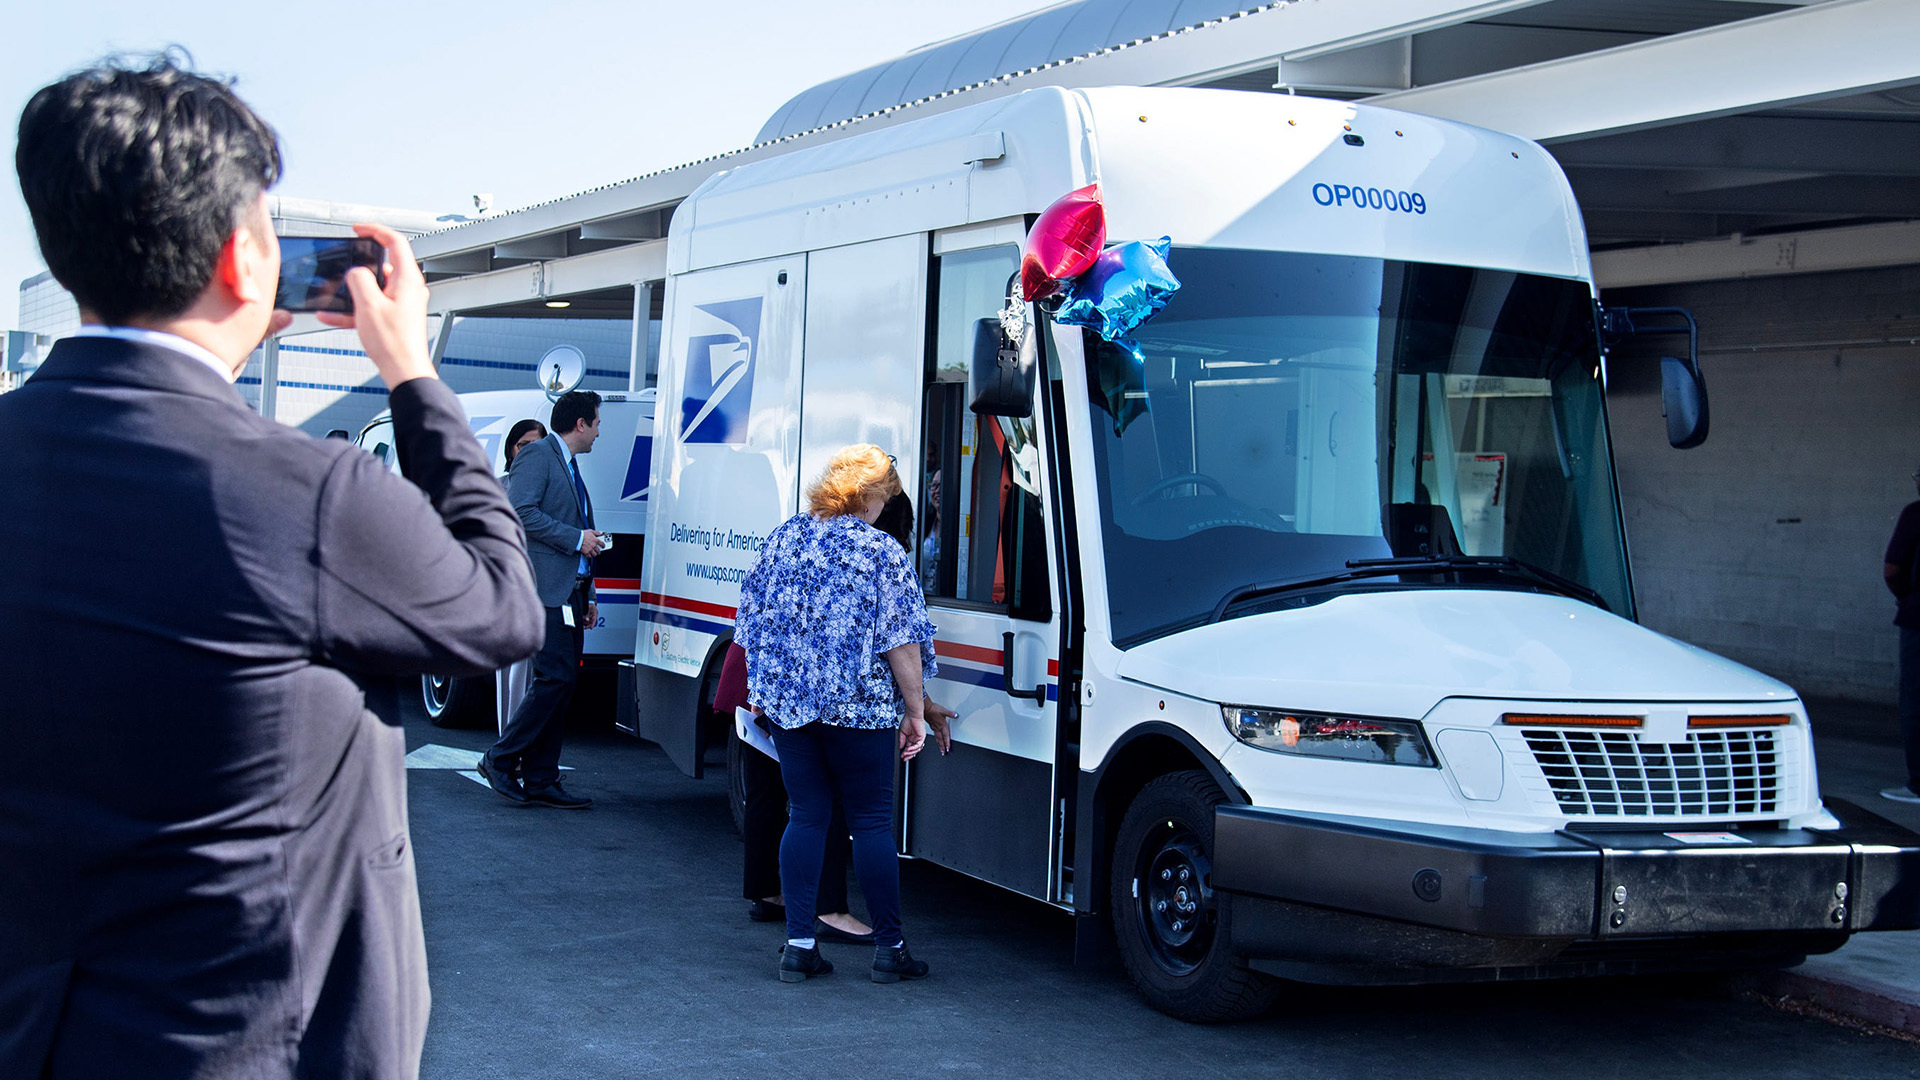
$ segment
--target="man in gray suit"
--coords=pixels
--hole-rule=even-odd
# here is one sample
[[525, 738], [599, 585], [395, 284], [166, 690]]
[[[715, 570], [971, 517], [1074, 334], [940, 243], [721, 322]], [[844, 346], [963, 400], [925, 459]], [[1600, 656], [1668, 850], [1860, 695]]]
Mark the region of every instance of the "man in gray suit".
[[599, 396], [591, 391], [573, 391], [555, 400], [548, 437], [523, 448], [514, 458], [508, 478], [508, 495], [525, 528], [537, 592], [546, 610], [545, 643], [534, 658], [534, 677], [498, 740], [480, 762], [480, 771], [495, 791], [514, 804], [572, 808], [588, 808], [593, 800], [568, 793], [560, 784], [559, 761], [564, 733], [564, 715], [577, 683], [584, 629], [598, 621], [591, 570], [592, 558], [607, 546], [607, 538], [593, 528], [592, 506], [575, 458], [590, 451], [599, 434]]

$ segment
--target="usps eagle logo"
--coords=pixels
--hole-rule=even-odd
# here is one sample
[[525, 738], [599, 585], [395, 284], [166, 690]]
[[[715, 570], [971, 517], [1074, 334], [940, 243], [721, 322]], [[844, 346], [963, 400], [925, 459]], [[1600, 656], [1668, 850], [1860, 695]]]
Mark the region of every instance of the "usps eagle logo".
[[752, 298], [693, 305], [693, 325], [687, 344], [681, 432], [684, 443], [741, 443], [746, 441], [763, 298]]

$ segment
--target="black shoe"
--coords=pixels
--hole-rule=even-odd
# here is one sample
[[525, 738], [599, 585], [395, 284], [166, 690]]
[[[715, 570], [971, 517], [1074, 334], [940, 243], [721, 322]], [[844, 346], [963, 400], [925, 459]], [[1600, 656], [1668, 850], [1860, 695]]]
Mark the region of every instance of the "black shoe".
[[786, 910], [784, 905], [776, 904], [763, 900], [751, 900], [748, 909], [748, 917], [751, 922], [765, 923], [784, 922], [786, 918]]
[[591, 807], [594, 801], [588, 797], [573, 795], [565, 791], [557, 780], [551, 784], [528, 788], [525, 793], [526, 799], [537, 805], [567, 809]]
[[478, 764], [478, 772], [487, 782], [491, 789], [511, 802], [520, 805], [529, 804], [529, 796], [518, 779], [496, 765], [490, 766], [488, 759], [484, 755]]
[[804, 982], [807, 978], [829, 975], [835, 966], [819, 954], [818, 948], [803, 949], [790, 945], [782, 946], [783, 955], [778, 974], [780, 981], [788, 983]]
[[874, 933], [870, 930], [862, 935], [841, 930], [816, 918], [814, 926], [814, 935], [817, 939], [849, 944], [874, 945]]
[[929, 974], [929, 967], [925, 962], [916, 960], [910, 954], [905, 945], [895, 947], [882, 947], [877, 950], [871, 973], [871, 980], [876, 983], [887, 983], [924, 978]]

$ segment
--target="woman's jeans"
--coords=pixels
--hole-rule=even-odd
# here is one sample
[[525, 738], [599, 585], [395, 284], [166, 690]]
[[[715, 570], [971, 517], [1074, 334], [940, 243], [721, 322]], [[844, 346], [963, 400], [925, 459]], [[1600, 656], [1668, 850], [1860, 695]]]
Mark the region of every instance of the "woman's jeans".
[[790, 939], [813, 938], [816, 898], [835, 797], [839, 798], [851, 834], [854, 865], [878, 944], [891, 945], [901, 941], [898, 863], [892, 828], [894, 779], [898, 750], [896, 729], [853, 729], [815, 722], [793, 729], [775, 728], [774, 740], [789, 798], [789, 820], [780, 848], [780, 873]]

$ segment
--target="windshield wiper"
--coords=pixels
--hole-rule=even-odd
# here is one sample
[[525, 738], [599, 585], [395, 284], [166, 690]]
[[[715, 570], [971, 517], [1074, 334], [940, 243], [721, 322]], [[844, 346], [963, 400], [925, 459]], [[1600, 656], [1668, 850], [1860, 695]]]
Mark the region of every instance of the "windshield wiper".
[[1349, 562], [1350, 570], [1344, 573], [1252, 583], [1230, 591], [1217, 603], [1208, 620], [1208, 624], [1220, 622], [1228, 609], [1236, 604], [1261, 597], [1280, 593], [1293, 592], [1352, 581], [1367, 577], [1390, 576], [1401, 572], [1398, 566], [1356, 566], [1354, 562]]
[[1584, 584], [1532, 564], [1511, 557], [1489, 556], [1447, 555], [1347, 560], [1346, 565], [1352, 570], [1367, 570], [1380, 572], [1471, 571], [1488, 571], [1525, 578], [1591, 604], [1605, 611], [1611, 610], [1600, 593]]
[[1526, 578], [1610, 611], [1603, 597], [1595, 590], [1545, 569], [1508, 557], [1461, 556], [1424, 556], [1347, 560], [1348, 572], [1249, 584], [1228, 592], [1215, 606], [1208, 620], [1209, 624], [1221, 622], [1228, 609], [1242, 602], [1280, 593], [1294, 592], [1368, 578], [1408, 573], [1456, 571], [1486, 571]]

